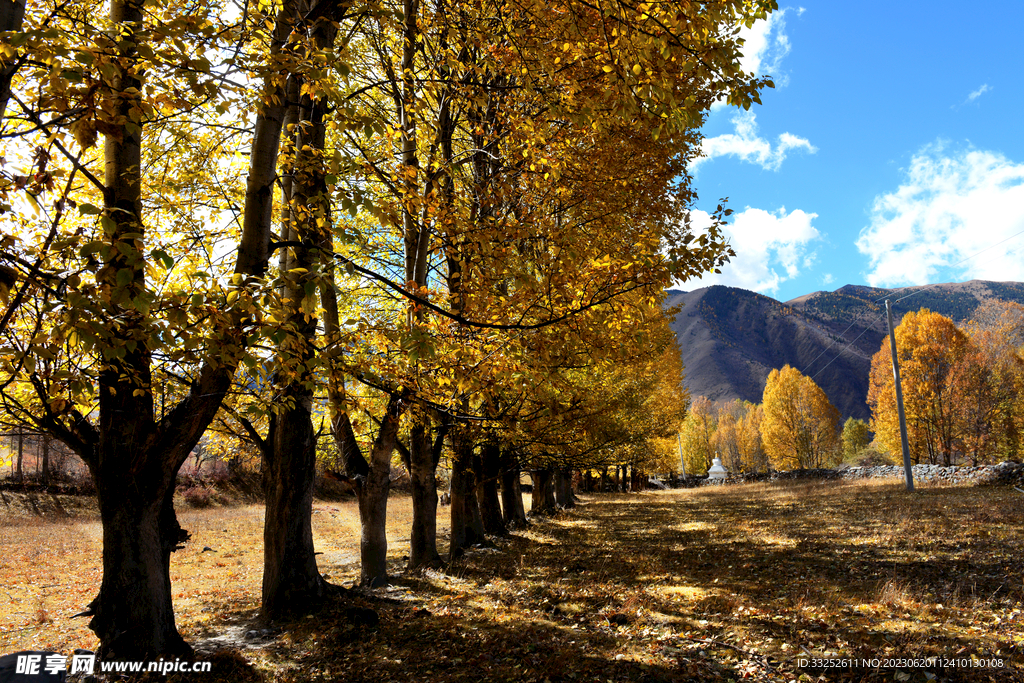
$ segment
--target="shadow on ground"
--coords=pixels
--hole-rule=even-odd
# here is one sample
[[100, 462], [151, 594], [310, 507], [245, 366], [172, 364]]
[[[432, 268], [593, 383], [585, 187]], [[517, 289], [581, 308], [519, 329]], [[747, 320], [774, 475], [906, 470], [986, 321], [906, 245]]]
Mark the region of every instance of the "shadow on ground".
[[[1024, 498], [1010, 489], [927, 489], [911, 495], [892, 485], [830, 484], [747, 485], [727, 490], [585, 497], [582, 507], [537, 522], [527, 530], [497, 541], [497, 550], [473, 550], [447, 571], [398, 576], [391, 590], [351, 594], [314, 617], [269, 626], [255, 649], [218, 655], [235, 666], [230, 680], [321, 681], [506, 681], [510, 682], [791, 680], [1024, 681], [1020, 658], [1024, 563], [1018, 551], [1024, 538]], [[878, 660], [877, 666], [816, 667], [813, 660], [852, 660]], [[357, 616], [372, 608], [380, 618], [376, 625]], [[1004, 667], [978, 666], [1002, 659]]]

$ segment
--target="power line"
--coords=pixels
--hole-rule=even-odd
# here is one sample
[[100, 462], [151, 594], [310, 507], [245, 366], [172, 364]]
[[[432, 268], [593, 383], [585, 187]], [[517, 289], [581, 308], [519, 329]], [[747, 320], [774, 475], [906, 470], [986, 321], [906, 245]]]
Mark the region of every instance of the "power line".
[[[817, 377], [830, 365], [837, 359], [842, 356], [842, 353], [855, 343], [862, 336], [871, 328], [867, 325], [865, 325], [860, 334], [845, 347], [831, 360], [824, 366], [813, 376], [811, 377], [812, 381]], [[882, 316], [880, 315], [878, 319], [879, 321]], [[819, 358], [820, 356], [822, 354], [819, 354]], [[812, 365], [813, 363], [815, 361], [812, 361]], [[832, 346], [830, 345], [829, 349]], [[852, 328], [852, 323], [851, 326]]]
[[[954, 268], [986, 252], [1011, 240], [1020, 235], [1024, 234], [1024, 229], [967, 257], [951, 265], [945, 266], [947, 268]], [[929, 285], [919, 286], [920, 288], [909, 294], [894, 301], [893, 304], [898, 303], [919, 293], [938, 285], [940, 283], [936, 283]], [[886, 298], [886, 295], [879, 299], [875, 299], [875, 303]]]
[[[954, 268], [1023, 234], [1023, 229], [1004, 239], [954, 263], [944, 267], [948, 268]], [[907, 286], [897, 289], [897, 291], [910, 289], [914, 287], [919, 287], [914, 291], [893, 301], [894, 305], [926, 290], [937, 286], [941, 283], [935, 283], [930, 285], [918, 286]], [[836, 360], [866, 332], [869, 327], [865, 326], [861, 333], [852, 341], [848, 344], [820, 370], [813, 376], [812, 380], [818, 376], [830, 365]], [[834, 338], [831, 343], [822, 351], [805, 367], [804, 374], [810, 369], [819, 358], [825, 354], [837, 343]], [[862, 314], [849, 325], [839, 336], [841, 338], [861, 320], [867, 314]], [[894, 295], [891, 291], [874, 300], [876, 304]]]

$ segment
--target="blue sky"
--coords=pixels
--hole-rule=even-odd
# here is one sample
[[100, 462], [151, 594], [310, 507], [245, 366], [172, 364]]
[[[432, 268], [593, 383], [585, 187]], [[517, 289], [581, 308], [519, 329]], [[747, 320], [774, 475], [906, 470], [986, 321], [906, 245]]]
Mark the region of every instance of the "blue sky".
[[862, 1], [852, 4], [823, 0], [785, 6], [746, 34], [746, 68], [772, 76], [776, 83], [748, 113], [723, 105], [712, 110], [705, 128], [704, 156], [693, 169], [699, 198], [694, 211], [695, 224], [725, 196], [734, 212], [728, 236], [738, 256], [718, 274], [677, 285], [685, 290], [718, 283], [751, 289], [785, 301], [807, 293], [854, 284], [893, 287], [975, 279], [1024, 281], [1024, 233], [1024, 212], [1024, 38], [1024, 2]]

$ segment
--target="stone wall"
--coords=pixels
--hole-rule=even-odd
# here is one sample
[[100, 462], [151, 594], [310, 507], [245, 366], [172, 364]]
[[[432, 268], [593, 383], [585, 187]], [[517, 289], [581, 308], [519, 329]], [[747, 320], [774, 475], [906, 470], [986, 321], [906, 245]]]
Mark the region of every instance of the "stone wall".
[[[1024, 463], [1003, 462], [996, 465], [952, 467], [923, 464], [913, 466], [914, 483], [923, 483], [959, 485], [998, 485], [1024, 487]], [[866, 467], [842, 467], [834, 469], [812, 469], [785, 471], [773, 471], [766, 473], [729, 474], [725, 483], [740, 483], [785, 480], [809, 480], [904, 479], [904, 470], [902, 466], [889, 465]], [[677, 484], [687, 487], [718, 484], [722, 482], [708, 481], [706, 477], [689, 477], [687, 482]]]

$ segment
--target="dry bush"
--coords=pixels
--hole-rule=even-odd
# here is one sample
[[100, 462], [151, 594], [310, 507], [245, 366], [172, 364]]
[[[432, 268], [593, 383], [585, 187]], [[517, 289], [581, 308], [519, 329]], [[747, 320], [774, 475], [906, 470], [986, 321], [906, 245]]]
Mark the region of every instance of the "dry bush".
[[202, 485], [192, 485], [182, 490], [181, 494], [186, 503], [193, 508], [204, 508], [209, 507], [214, 504], [214, 494], [210, 489]]

